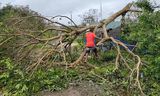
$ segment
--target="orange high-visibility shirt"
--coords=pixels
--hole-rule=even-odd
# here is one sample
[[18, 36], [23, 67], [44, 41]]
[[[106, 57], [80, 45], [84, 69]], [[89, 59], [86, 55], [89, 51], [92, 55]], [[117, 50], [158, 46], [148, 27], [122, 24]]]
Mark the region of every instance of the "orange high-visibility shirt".
[[94, 47], [95, 45], [94, 41], [96, 36], [94, 33], [90, 32], [89, 32], [87, 33], [86, 34], [86, 47]]

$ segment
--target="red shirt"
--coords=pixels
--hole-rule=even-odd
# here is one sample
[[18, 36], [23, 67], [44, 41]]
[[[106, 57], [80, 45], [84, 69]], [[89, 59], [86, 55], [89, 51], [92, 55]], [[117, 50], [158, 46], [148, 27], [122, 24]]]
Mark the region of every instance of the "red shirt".
[[94, 47], [95, 45], [94, 41], [96, 36], [95, 34], [91, 32], [87, 32], [86, 35], [86, 47]]

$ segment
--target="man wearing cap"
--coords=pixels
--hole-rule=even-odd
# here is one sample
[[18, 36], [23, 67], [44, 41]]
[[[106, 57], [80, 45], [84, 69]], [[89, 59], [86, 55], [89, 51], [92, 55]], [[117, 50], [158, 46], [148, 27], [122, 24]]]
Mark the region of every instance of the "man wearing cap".
[[93, 29], [89, 29], [89, 31], [88, 29], [85, 35], [86, 41], [85, 48], [86, 46], [85, 51], [85, 62], [87, 62], [88, 55], [91, 51], [94, 52], [95, 56], [98, 57], [97, 51], [95, 43], [95, 38], [99, 38], [98, 39], [100, 38], [96, 37], [95, 33], [93, 33]]

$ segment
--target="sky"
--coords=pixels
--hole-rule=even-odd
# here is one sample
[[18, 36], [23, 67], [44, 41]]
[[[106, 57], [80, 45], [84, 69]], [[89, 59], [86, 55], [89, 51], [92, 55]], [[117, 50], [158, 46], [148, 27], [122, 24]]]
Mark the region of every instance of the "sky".
[[[31, 9], [39, 13], [43, 16], [48, 17], [59, 15], [64, 15], [70, 17], [72, 16], [73, 21], [77, 22], [75, 23], [80, 23], [80, 17], [77, 15], [80, 15], [87, 11], [87, 10], [92, 9], [98, 9], [100, 12], [100, 4], [102, 4], [102, 18], [106, 18], [110, 16], [114, 13], [123, 8], [124, 6], [133, 1], [138, 1], [136, 0], [0, 0], [1, 6], [1, 7], [7, 4], [18, 5], [24, 5], [24, 6], [28, 5], [30, 9]], [[157, 2], [160, 4], [160, 0], [154, 0]]]

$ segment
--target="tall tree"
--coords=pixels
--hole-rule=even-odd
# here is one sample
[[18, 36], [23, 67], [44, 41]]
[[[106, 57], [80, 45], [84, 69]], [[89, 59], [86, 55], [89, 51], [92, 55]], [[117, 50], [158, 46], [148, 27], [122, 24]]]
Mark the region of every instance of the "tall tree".
[[98, 23], [99, 18], [99, 14], [98, 9], [90, 9], [81, 15], [79, 15], [82, 19], [82, 24], [85, 24], [83, 25], [88, 24], [93, 24]]

